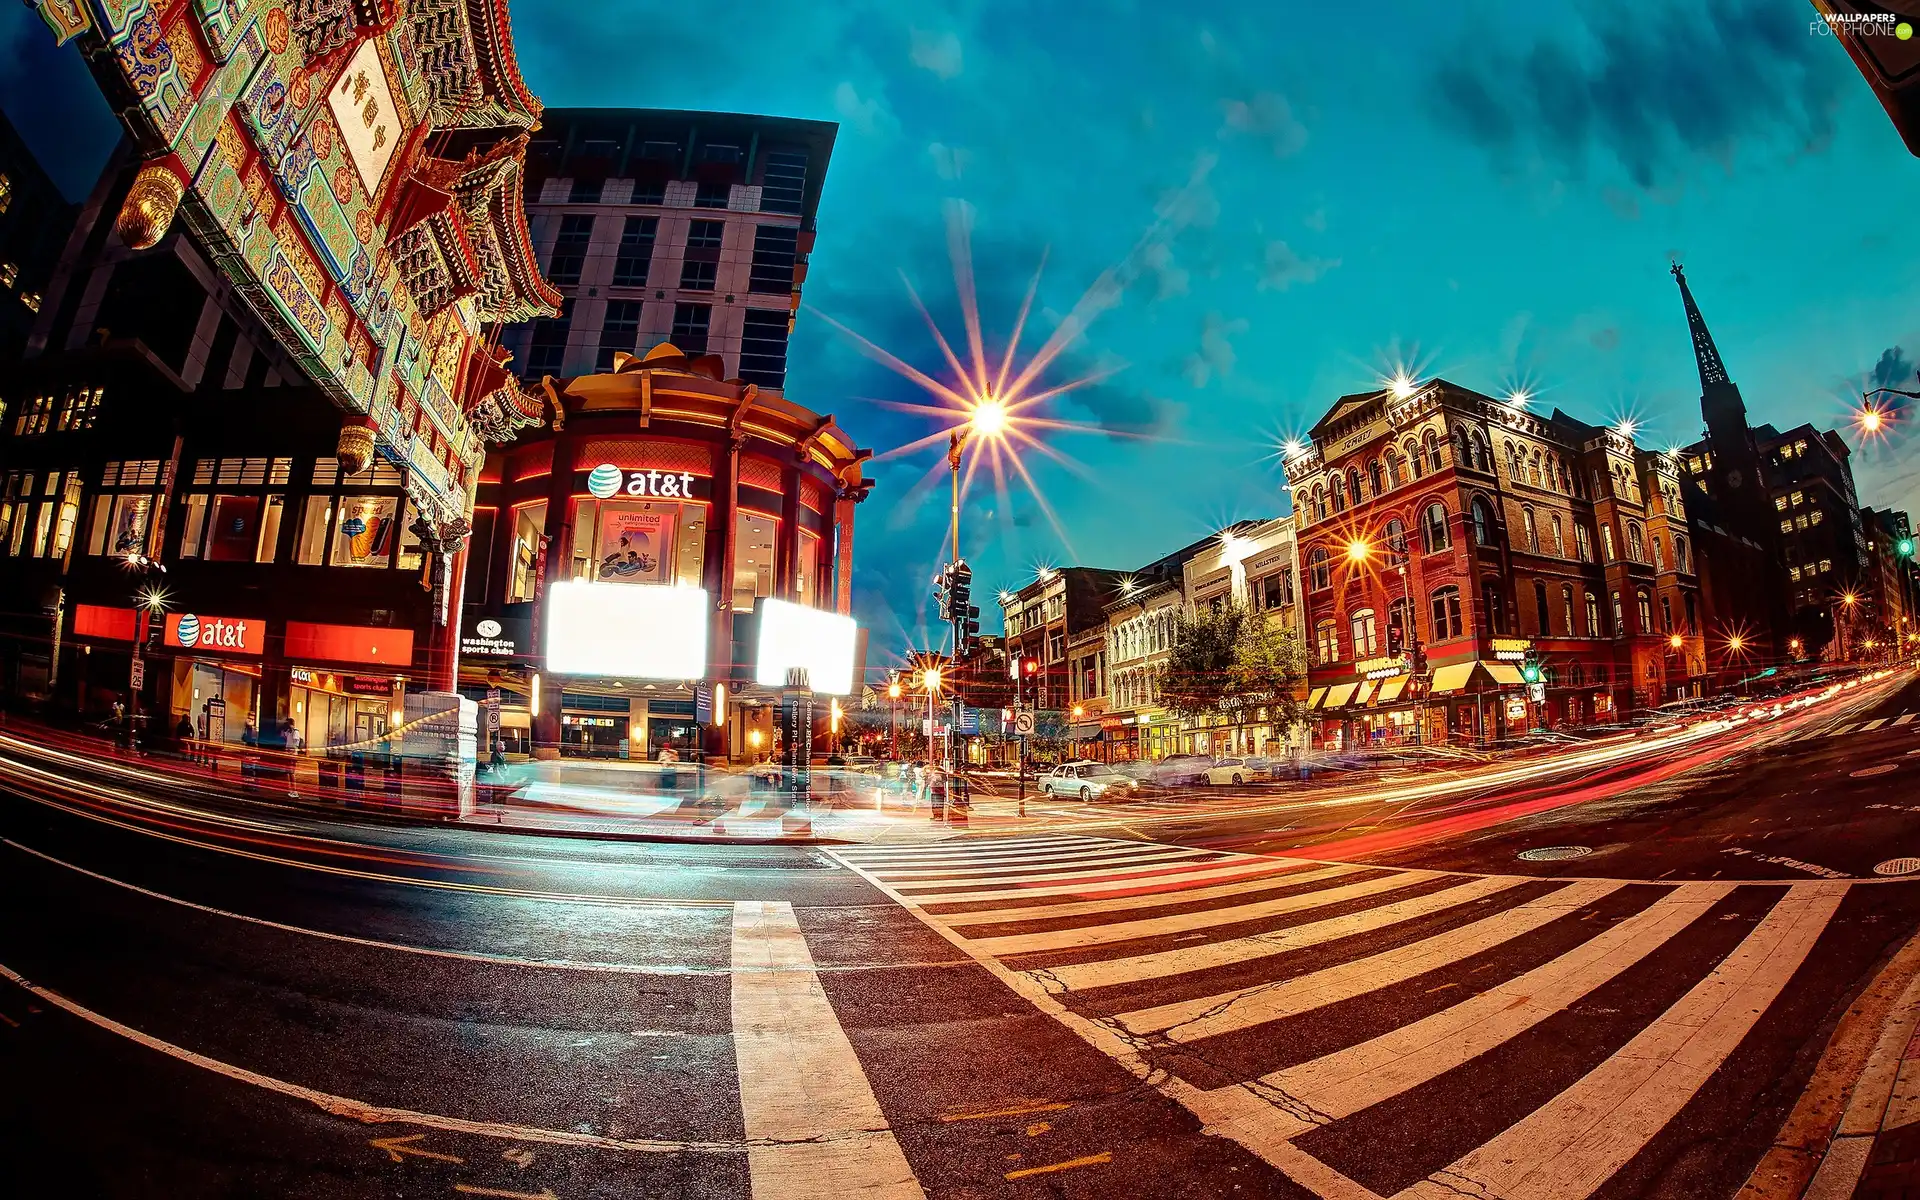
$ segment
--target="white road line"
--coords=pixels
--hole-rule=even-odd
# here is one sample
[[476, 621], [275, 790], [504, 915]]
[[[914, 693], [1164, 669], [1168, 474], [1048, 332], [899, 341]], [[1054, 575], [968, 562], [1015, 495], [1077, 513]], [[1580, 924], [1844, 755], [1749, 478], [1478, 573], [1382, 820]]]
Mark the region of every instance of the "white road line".
[[1862, 723], [1856, 722], [1851, 722], [1833, 730], [1823, 736], [1839, 736], [1847, 734], [1855, 730]]
[[1593, 1071], [1490, 1141], [1399, 1194], [1409, 1200], [1457, 1200], [1460, 1195], [1496, 1195], [1513, 1200], [1586, 1196], [1599, 1187], [1673, 1119], [1762, 1017], [1804, 961], [1846, 894], [1847, 885], [1824, 882], [1794, 885], [1759, 924], [1711, 974]]
[[1186, 865], [1136, 872], [1124, 878], [1104, 878], [1104, 872], [1048, 885], [968, 892], [920, 893], [910, 886], [898, 889], [918, 906], [1050, 896], [1081, 895], [1091, 897], [1164, 883], [1169, 886], [1186, 881], [1247, 876], [1257, 872], [1272, 878], [1279, 878], [1301, 866], [1313, 865], [1299, 860], [1246, 858], [1217, 864]]
[[1919, 714], [1910, 712], [1900, 715], [1891, 723], [1895, 726], [1903, 726], [1913, 721]]
[[1074, 835], [1055, 838], [979, 838], [921, 846], [851, 847], [844, 851], [847, 861], [864, 866], [887, 864], [910, 859], [926, 859], [930, 860], [963, 859], [979, 855], [1017, 853], [1030, 851], [1083, 848], [1116, 844], [1111, 841]]
[[1133, 1033], [1161, 1032], [1173, 1042], [1190, 1042], [1251, 1027], [1309, 1011], [1388, 987], [1455, 963], [1528, 933], [1598, 900], [1625, 885], [1617, 881], [1597, 880], [1576, 883], [1461, 927], [1374, 955], [1346, 961], [1309, 974], [1119, 1015], [1118, 1021]]
[[1286, 1101], [1271, 1117], [1285, 1127], [1277, 1135], [1290, 1138], [1315, 1126], [1348, 1116], [1423, 1084], [1507, 1042], [1605, 984], [1683, 931], [1735, 888], [1731, 884], [1684, 884], [1653, 904], [1549, 962], [1445, 1010], [1356, 1045], [1265, 1076], [1245, 1089], [1254, 1096], [1279, 1095]]
[[964, 886], [969, 883], [997, 884], [1058, 879], [1067, 875], [1097, 873], [1103, 870], [1117, 870], [1132, 866], [1166, 865], [1194, 861], [1218, 861], [1210, 852], [1186, 851], [1139, 855], [1113, 855], [1049, 863], [955, 871], [945, 869], [933, 871], [871, 871], [876, 876], [896, 884], [939, 884], [943, 886]]
[[1875, 730], [1888, 723], [1888, 718], [1881, 718], [1869, 721], [1860, 726], [1857, 731], [1862, 733]]
[[1052, 967], [1032, 974], [1054, 990], [1078, 990], [1182, 974], [1267, 957], [1377, 929], [1482, 899], [1530, 880], [1519, 877], [1488, 877], [1466, 881], [1458, 886], [1355, 913], [1262, 934], [1210, 944], [1200, 944], [1131, 957]]
[[1320, 908], [1395, 890], [1440, 877], [1437, 872], [1409, 871], [1286, 897], [1221, 908], [1029, 934], [1018, 934], [977, 939], [984, 950], [1005, 957], [1032, 952], [1065, 950], [1212, 928]]
[[791, 1197], [925, 1198], [892, 1132], [820, 981], [790, 902], [738, 901], [735, 905], [731, 960], [736, 968], [731, 993], [732, 1025], [753, 1195], [768, 1200]]
[[1216, 851], [1151, 844], [1130, 843], [1122, 845], [1044, 853], [1025, 853], [948, 862], [908, 861], [879, 865], [862, 864], [863, 868], [890, 877], [916, 877], [981, 873], [1047, 868], [1054, 866], [1172, 855], [1193, 856], [1220, 854]]
[[[1157, 891], [1072, 903], [989, 909], [950, 914], [931, 914], [938, 920], [952, 927], [1102, 914], [1136, 908], [1201, 901], [1283, 886], [1290, 886], [1341, 877], [1366, 869], [1359, 866], [1331, 866], [1315, 870], [1297, 871], [1199, 888], [1167, 892]], [[924, 906], [928, 901], [921, 897], [916, 901]]]

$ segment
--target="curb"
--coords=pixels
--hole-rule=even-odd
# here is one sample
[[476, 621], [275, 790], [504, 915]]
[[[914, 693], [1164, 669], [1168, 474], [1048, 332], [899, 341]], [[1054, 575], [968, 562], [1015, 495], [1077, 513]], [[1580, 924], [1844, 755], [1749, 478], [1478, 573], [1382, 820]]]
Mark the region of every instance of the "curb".
[[[1920, 1046], [1915, 1046], [1915, 1031], [1920, 1028], [1920, 937], [1918, 933], [1903, 944], [1841, 1018], [1795, 1107], [1737, 1195], [1738, 1200], [1840, 1200], [1852, 1195], [1870, 1160], [1875, 1140], [1881, 1129], [1913, 1119], [1914, 1077], [1920, 1076]], [[1896, 1085], [1905, 1079], [1901, 1104], [1895, 1104]]]

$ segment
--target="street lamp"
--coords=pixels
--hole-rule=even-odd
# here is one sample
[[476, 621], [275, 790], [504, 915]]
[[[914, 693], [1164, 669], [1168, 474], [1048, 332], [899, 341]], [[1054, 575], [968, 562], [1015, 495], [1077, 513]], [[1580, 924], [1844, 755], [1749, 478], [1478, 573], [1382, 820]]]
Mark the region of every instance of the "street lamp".
[[1670, 648], [1677, 651], [1683, 647], [1684, 641], [1682, 635], [1675, 633], [1669, 636], [1668, 643]]
[[1366, 562], [1372, 554], [1372, 547], [1363, 539], [1356, 538], [1348, 543], [1346, 550], [1346, 556], [1351, 563], [1358, 564]]
[[886, 692], [890, 702], [890, 715], [892, 758], [897, 762], [899, 758], [898, 727], [899, 713], [899, 702], [904, 690], [897, 674], [889, 680]]

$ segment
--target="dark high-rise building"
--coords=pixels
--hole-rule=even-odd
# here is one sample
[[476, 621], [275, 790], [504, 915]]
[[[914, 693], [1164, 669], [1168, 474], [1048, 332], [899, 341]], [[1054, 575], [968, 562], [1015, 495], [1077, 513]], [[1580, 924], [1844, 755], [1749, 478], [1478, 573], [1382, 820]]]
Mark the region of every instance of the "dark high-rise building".
[[527, 154], [527, 209], [532, 237], [550, 281], [568, 297], [562, 314], [507, 330], [502, 342], [515, 354], [513, 366], [527, 381], [610, 371], [616, 353], [642, 354], [665, 341], [692, 356], [717, 355], [721, 376], [771, 388], [785, 387], [788, 342], [814, 237], [815, 215], [837, 128], [834, 123], [736, 114], [629, 109], [548, 109]]
[[41, 307], [65, 238], [75, 219], [77, 208], [68, 202], [5, 116], [0, 112], [0, 361], [9, 361], [19, 356]]

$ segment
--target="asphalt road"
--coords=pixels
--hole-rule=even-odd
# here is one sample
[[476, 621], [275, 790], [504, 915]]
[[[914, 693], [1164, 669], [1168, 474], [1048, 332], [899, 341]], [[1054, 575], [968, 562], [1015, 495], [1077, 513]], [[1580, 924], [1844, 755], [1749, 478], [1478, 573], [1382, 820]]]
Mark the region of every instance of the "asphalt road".
[[1920, 881], [1874, 871], [1919, 850], [1920, 688], [1909, 675], [1802, 713], [1594, 771], [1567, 770], [1463, 795], [1367, 798], [1247, 813], [1164, 815], [1096, 835], [1069, 828], [892, 848], [658, 845], [364, 824], [198, 805], [190, 793], [153, 787], [141, 799], [82, 765], [41, 777], [10, 770], [0, 818], [0, 1146], [18, 1194], [117, 1197], [648, 1197], [1733, 1196], [1781, 1127], [1847, 1005], [1920, 925]]

